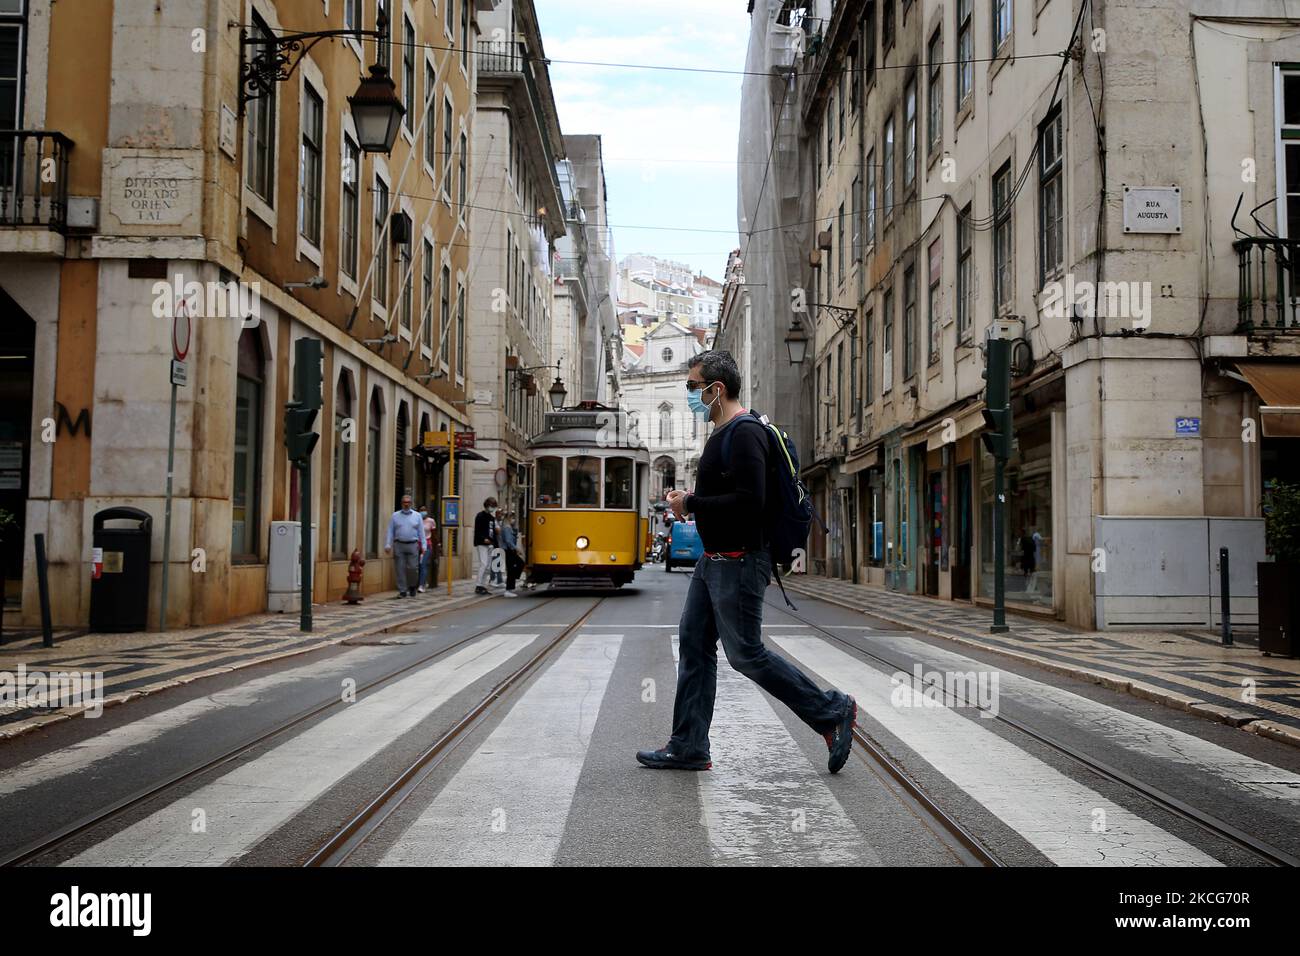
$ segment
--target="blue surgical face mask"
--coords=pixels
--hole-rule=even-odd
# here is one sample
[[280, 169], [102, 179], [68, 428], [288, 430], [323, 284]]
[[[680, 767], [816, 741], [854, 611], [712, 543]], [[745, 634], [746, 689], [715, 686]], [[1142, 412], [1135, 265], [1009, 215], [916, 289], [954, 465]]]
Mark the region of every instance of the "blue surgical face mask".
[[705, 403], [702, 398], [700, 393], [710, 386], [706, 386], [697, 390], [687, 390], [687, 403], [692, 413], [700, 417], [708, 418], [710, 414], [712, 403]]

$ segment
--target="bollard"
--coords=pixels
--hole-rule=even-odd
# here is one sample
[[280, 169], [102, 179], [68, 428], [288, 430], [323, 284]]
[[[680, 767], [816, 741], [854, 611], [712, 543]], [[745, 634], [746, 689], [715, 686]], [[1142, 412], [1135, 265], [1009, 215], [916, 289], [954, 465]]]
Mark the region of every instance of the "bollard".
[[49, 599], [47, 565], [47, 561], [44, 534], [36, 534], [34, 538], [35, 552], [38, 580], [38, 588], [42, 623], [43, 647], [48, 648], [54, 647]]
[[1230, 615], [1229, 555], [1228, 548], [1220, 548], [1219, 555], [1220, 572], [1221, 626], [1221, 642], [1223, 646], [1232, 646], [1233, 642], [1231, 630]]

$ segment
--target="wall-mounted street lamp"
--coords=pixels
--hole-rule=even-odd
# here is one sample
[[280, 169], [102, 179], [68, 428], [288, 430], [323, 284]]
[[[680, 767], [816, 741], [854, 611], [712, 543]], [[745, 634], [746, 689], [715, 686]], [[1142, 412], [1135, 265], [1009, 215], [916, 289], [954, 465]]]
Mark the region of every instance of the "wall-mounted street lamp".
[[798, 313], [796, 313], [784, 341], [788, 351], [789, 360], [792, 365], [800, 364], [805, 360], [808, 344], [808, 336], [802, 325]]
[[[380, 43], [388, 43], [389, 32], [387, 16], [380, 10], [374, 30], [350, 29], [303, 32], [278, 36], [250, 35], [247, 30], [241, 31], [240, 42], [241, 63], [239, 108], [242, 116], [246, 102], [270, 95], [275, 84], [289, 79], [304, 56], [321, 40], [340, 37], [373, 37]], [[397, 97], [395, 85], [384, 65], [377, 63], [370, 67], [370, 76], [363, 79], [353, 96], [348, 97], [361, 149], [367, 152], [390, 153], [405, 109]]]
[[[507, 385], [511, 374], [524, 375], [533, 371], [555, 368], [556, 377], [548, 393], [554, 411], [562, 408], [567, 392], [559, 375], [560, 363], [558, 359], [554, 366], [547, 365], [528, 367], [506, 367]], [[526, 383], [521, 382], [521, 387], [525, 387]]]

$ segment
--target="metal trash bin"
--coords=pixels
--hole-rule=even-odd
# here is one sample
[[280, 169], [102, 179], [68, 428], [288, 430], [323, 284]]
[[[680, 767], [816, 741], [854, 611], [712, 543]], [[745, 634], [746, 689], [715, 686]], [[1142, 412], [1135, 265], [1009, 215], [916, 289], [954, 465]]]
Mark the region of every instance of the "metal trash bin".
[[[93, 546], [96, 550], [96, 571], [91, 583], [89, 631], [103, 633], [143, 631], [147, 629], [151, 553], [152, 515], [137, 508], [123, 506], [106, 509], [95, 514], [93, 521]], [[106, 522], [116, 520], [135, 521], [136, 527], [105, 527]]]

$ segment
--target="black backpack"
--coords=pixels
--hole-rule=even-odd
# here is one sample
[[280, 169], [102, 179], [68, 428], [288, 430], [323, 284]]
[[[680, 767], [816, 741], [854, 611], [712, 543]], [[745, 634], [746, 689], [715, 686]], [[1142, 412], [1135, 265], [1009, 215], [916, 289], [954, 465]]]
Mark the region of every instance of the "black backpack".
[[[814, 508], [811, 498], [799, 474], [799, 457], [794, 443], [789, 435], [755, 411], [751, 410], [734, 422], [737, 428], [749, 419], [763, 429], [767, 439], [767, 469], [764, 536], [778, 584], [788, 607], [797, 610], [786, 594], [781, 579], [782, 568], [788, 573], [798, 550], [806, 554], [808, 537], [814, 520], [827, 532], [826, 526]], [[729, 467], [731, 440], [735, 429], [729, 429], [723, 433], [721, 452], [724, 461]]]

